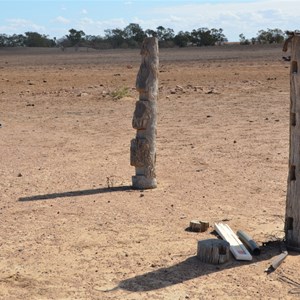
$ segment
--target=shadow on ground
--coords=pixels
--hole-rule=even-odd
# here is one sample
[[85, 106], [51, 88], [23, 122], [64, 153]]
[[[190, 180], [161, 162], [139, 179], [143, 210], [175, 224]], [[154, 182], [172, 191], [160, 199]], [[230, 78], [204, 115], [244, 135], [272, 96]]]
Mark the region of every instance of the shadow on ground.
[[224, 270], [237, 268], [245, 265], [254, 264], [263, 261], [269, 260], [280, 253], [280, 248], [277, 244], [273, 246], [264, 247], [260, 256], [253, 257], [253, 261], [237, 261], [231, 258], [231, 261], [223, 265], [213, 265], [202, 263], [196, 256], [190, 257], [183, 261], [173, 266], [161, 268], [156, 270], [121, 281], [116, 289], [121, 289], [133, 292], [137, 292], [150, 291], [168, 287], [174, 285], [196, 278]]
[[38, 195], [26, 197], [21, 197], [17, 200], [23, 202], [29, 201], [48, 200], [52, 200], [52, 199], [69, 197], [86, 196], [100, 194], [115, 192], [117, 192], [128, 191], [133, 190], [132, 186], [121, 186], [117, 187], [103, 188], [94, 189], [80, 190], [74, 191], [70, 191], [59, 193], [46, 194], [42, 195]]

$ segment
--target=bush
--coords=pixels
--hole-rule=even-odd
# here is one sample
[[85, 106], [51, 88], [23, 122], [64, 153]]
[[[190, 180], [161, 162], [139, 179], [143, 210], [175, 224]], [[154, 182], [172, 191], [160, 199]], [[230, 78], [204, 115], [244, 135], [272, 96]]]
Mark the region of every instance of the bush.
[[122, 87], [115, 90], [116, 91], [111, 92], [111, 95], [114, 100], [118, 100], [123, 98], [129, 96], [129, 88], [127, 87]]

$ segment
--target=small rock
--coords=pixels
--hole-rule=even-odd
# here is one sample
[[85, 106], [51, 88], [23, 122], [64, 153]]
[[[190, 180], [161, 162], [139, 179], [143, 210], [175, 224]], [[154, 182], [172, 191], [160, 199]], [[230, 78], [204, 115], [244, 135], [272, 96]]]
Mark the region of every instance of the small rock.
[[225, 222], [230, 221], [230, 219], [229, 218], [225, 218], [220, 221]]
[[23, 176], [20, 172], [17, 176], [18, 177], [22, 177]]
[[84, 92], [80, 93], [76, 96], [81, 97], [85, 97], [89, 95], [88, 93]]

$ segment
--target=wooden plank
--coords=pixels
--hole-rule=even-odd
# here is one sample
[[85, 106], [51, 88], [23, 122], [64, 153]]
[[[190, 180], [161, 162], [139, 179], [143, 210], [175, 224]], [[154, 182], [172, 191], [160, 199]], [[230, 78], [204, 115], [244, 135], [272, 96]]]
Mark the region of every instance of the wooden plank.
[[234, 257], [238, 260], [243, 260], [250, 261], [252, 260], [252, 256], [237, 236], [227, 224], [221, 223], [215, 223], [214, 227], [217, 233], [225, 240], [230, 244], [230, 250]]

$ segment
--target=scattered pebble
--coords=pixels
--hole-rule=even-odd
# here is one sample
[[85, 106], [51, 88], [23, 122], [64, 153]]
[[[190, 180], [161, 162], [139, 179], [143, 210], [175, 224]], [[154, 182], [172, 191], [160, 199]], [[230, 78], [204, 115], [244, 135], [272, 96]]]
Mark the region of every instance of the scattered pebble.
[[85, 97], [89, 95], [88, 93], [84, 92], [80, 93], [76, 96], [79, 97]]
[[230, 219], [229, 218], [225, 218], [220, 221], [225, 222], [230, 221]]

